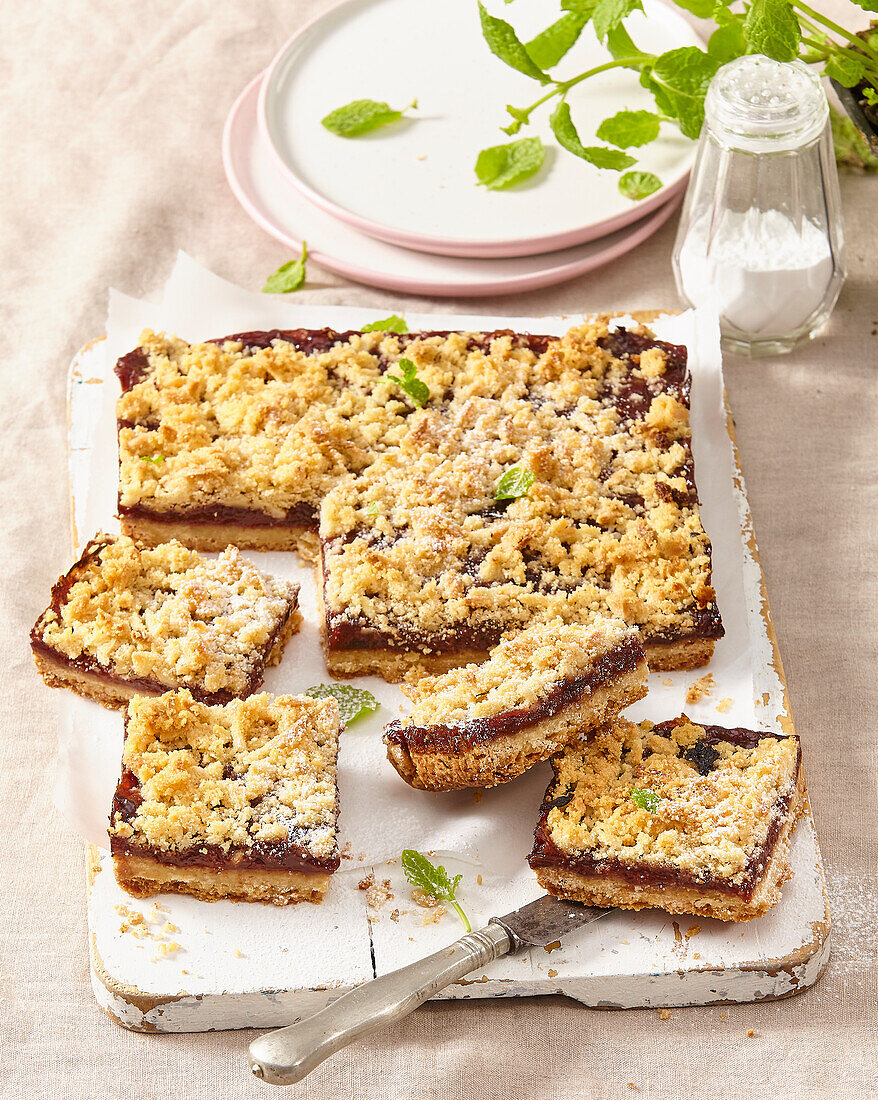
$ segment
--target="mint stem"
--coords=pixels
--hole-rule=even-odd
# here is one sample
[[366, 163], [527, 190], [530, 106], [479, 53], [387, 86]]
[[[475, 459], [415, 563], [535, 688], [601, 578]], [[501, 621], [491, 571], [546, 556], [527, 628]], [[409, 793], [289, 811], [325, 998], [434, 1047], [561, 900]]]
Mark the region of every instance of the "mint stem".
[[639, 54], [635, 56], [617, 59], [602, 64], [584, 72], [566, 81], [555, 82], [552, 89], [528, 107], [523, 110], [527, 117], [523, 122], [529, 124], [531, 112], [556, 95], [566, 95], [569, 90], [586, 79], [600, 73], [617, 67], [628, 66], [634, 63], [642, 63], [653, 59], [653, 55]]
[[467, 933], [471, 932], [471, 925], [469, 919], [460, 905], [457, 901], [452, 901], [451, 903], [463, 924]]
[[804, 13], [812, 20], [826, 27], [858, 47], [874, 60], [878, 61], [878, 50], [873, 49], [866, 41], [855, 34], [848, 31], [819, 12], [799, 0], [792, 0], [792, 6]]

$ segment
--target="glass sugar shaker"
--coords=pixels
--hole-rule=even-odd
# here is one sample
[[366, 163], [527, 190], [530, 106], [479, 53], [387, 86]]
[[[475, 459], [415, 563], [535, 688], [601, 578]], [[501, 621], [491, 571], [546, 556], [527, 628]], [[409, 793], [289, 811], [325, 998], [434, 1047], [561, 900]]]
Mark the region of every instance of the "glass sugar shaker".
[[724, 349], [753, 357], [788, 352], [801, 341], [810, 338], [829, 317], [844, 281], [843, 233], [837, 172], [828, 121], [828, 104], [818, 77], [800, 62], [780, 63], [758, 54], [740, 58], [722, 67], [712, 79], [705, 101], [705, 121], [675, 243], [673, 262], [678, 291], [692, 305], [714, 305], [719, 311]]

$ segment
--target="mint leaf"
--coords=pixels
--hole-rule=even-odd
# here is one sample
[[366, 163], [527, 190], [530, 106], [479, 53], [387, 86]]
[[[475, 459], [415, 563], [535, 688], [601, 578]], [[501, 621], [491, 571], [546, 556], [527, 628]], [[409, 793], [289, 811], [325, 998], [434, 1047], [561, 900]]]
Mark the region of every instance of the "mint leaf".
[[299, 290], [304, 284], [306, 275], [307, 243], [303, 241], [301, 257], [297, 260], [289, 261], [278, 268], [276, 272], [270, 275], [262, 289], [262, 293], [290, 293]]
[[608, 31], [605, 44], [613, 58], [619, 60], [624, 58], [631, 59], [625, 67], [638, 69], [644, 61], [654, 60], [654, 56], [642, 52], [635, 44], [623, 25], [620, 24]]
[[873, 106], [878, 105], [878, 93], [873, 87], [865, 87], [863, 90], [863, 97], [867, 103]]
[[565, 11], [574, 12], [590, 18], [597, 4], [597, 0], [562, 0], [561, 5], [561, 9]]
[[878, 158], [872, 154], [867, 142], [850, 118], [830, 107], [830, 121], [836, 160], [840, 165], [869, 172], [878, 172]]
[[657, 811], [661, 799], [657, 794], [651, 791], [631, 788], [630, 797], [637, 807], [653, 814]]
[[742, 18], [730, 12], [724, 6], [717, 6], [714, 17], [717, 27], [708, 40], [707, 53], [723, 64], [742, 56], [747, 53], [747, 45], [743, 31]]
[[165, 456], [160, 454], [152, 456], [139, 456], [141, 461], [152, 463], [157, 465], [165, 460]]
[[863, 63], [851, 55], [834, 54], [827, 59], [825, 67], [825, 74], [845, 87], [850, 88], [856, 87], [865, 77], [865, 69]]
[[651, 172], [641, 171], [627, 172], [619, 179], [619, 191], [626, 197], [635, 201], [642, 200], [661, 188], [662, 184], [660, 179]]
[[401, 316], [395, 314], [386, 318], [372, 322], [363, 326], [360, 331], [364, 332], [385, 331], [397, 333], [408, 333], [408, 328], [406, 322]]
[[643, 10], [641, 0], [598, 0], [592, 13], [592, 24], [599, 41], [604, 42], [609, 31], [617, 27], [621, 22], [625, 18], [635, 10]]
[[405, 111], [417, 107], [417, 100], [413, 100], [411, 104], [401, 110], [394, 110], [386, 102], [360, 98], [330, 112], [322, 120], [322, 126], [341, 137], [352, 138], [371, 131], [402, 118]]
[[698, 18], [706, 19], [712, 17], [715, 6], [715, 0], [675, 0], [676, 5], [690, 12]]
[[489, 14], [483, 4], [479, 1], [479, 10], [482, 33], [487, 44], [492, 53], [514, 69], [544, 84], [549, 82], [549, 77], [535, 64], [524, 45], [520, 41], [511, 25], [505, 21]]
[[788, 62], [797, 59], [801, 33], [798, 21], [789, 0], [753, 0], [744, 21], [743, 28], [748, 50], [753, 53], [760, 53], [780, 62]]
[[561, 145], [570, 152], [600, 168], [610, 169], [619, 171], [636, 163], [635, 159], [617, 149], [610, 149], [598, 146], [583, 147], [571, 117], [569, 106], [565, 101], [560, 101], [550, 117], [550, 122], [553, 132]]
[[878, 0], [853, 0], [858, 6], [867, 11], [874, 12], [878, 12]]
[[378, 514], [379, 506], [377, 501], [371, 501], [367, 506], [365, 510], [366, 514], [374, 516]]
[[514, 465], [505, 471], [498, 481], [495, 490], [495, 500], [516, 499], [527, 496], [535, 478], [534, 473], [521, 465]]
[[633, 111], [623, 110], [602, 122], [595, 133], [598, 138], [621, 148], [644, 145], [655, 140], [659, 136], [660, 120], [656, 114], [643, 110]]
[[532, 177], [542, 166], [545, 155], [545, 150], [539, 137], [528, 137], [514, 142], [485, 148], [479, 154], [474, 168], [479, 183], [493, 190], [505, 189]]
[[405, 393], [420, 407], [424, 407], [430, 398], [430, 393], [428, 385], [417, 377], [417, 367], [411, 359], [404, 357], [397, 362], [402, 372], [402, 377], [387, 373], [385, 377], [396, 382]]
[[378, 708], [379, 704], [373, 694], [366, 690], [347, 685], [337, 684], [319, 684], [306, 689], [304, 694], [317, 699], [333, 698], [337, 701], [342, 728], [346, 727], [358, 719], [373, 712]]
[[542, 70], [550, 69], [556, 65], [576, 42], [588, 20], [588, 15], [572, 12], [568, 12], [525, 45], [525, 49], [537, 67]]
[[682, 47], [662, 54], [656, 61], [649, 73], [649, 86], [655, 85], [659, 90], [656, 97], [660, 109], [676, 118], [684, 135], [694, 139], [699, 136], [704, 116], [704, 98], [709, 84], [721, 63], [696, 47]]
[[443, 865], [434, 866], [428, 858], [416, 850], [408, 849], [401, 853], [401, 865], [409, 883], [427, 895], [441, 901], [448, 901], [455, 909], [467, 932], [471, 932], [471, 925], [464, 911], [456, 899], [456, 891], [462, 875], [458, 874], [451, 881]]

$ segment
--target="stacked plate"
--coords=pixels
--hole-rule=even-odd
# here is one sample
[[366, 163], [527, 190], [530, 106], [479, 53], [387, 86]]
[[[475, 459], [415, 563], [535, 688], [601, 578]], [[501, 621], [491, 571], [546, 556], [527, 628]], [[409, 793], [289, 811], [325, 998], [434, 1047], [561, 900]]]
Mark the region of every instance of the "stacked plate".
[[[655, 173], [664, 185], [640, 203], [622, 196], [616, 172], [599, 169], [559, 148], [547, 123], [554, 101], [538, 109], [521, 136], [539, 135], [548, 149], [539, 174], [509, 190], [493, 191], [477, 185], [473, 164], [480, 149], [512, 140], [498, 129], [509, 122], [506, 105], [526, 106], [542, 95], [540, 85], [494, 58], [481, 36], [477, 0], [345, 0], [301, 29], [286, 43], [268, 69], [245, 88], [229, 113], [223, 140], [224, 165], [232, 190], [248, 214], [271, 235], [298, 252], [305, 240], [315, 261], [332, 271], [371, 286], [433, 296], [490, 295], [538, 289], [590, 271], [633, 249], [666, 222], [680, 202], [694, 155], [694, 144], [664, 125], [659, 140], [635, 151], [638, 169]], [[602, 120], [623, 109], [655, 109], [635, 70], [612, 68], [573, 87], [567, 98], [583, 144], [598, 144], [593, 135]], [[625, 22], [639, 48], [654, 54], [700, 42], [683, 17], [657, 0], [644, 0], [644, 8]], [[400, 121], [356, 138], [341, 138], [323, 127], [321, 119], [340, 105], [363, 98], [385, 101], [398, 110], [416, 99], [418, 105]], [[552, 74], [563, 80], [609, 60], [589, 25]], [[506, 14], [526, 42], [555, 18], [542, 0], [519, 0]]]

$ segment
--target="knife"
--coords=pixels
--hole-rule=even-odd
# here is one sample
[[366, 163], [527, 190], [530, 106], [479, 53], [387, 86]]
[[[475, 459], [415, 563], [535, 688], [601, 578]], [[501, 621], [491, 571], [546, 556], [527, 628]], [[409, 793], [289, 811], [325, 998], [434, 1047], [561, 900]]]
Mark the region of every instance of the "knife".
[[330, 1005], [303, 1021], [263, 1034], [249, 1045], [249, 1064], [254, 1075], [269, 1084], [286, 1085], [300, 1081], [329, 1056], [356, 1039], [365, 1037], [403, 1018], [445, 987], [504, 955], [550, 945], [570, 931], [589, 924], [615, 910], [587, 906], [547, 895], [503, 917], [493, 917], [485, 927], [467, 934], [448, 947], [414, 963], [370, 981], [341, 996]]

